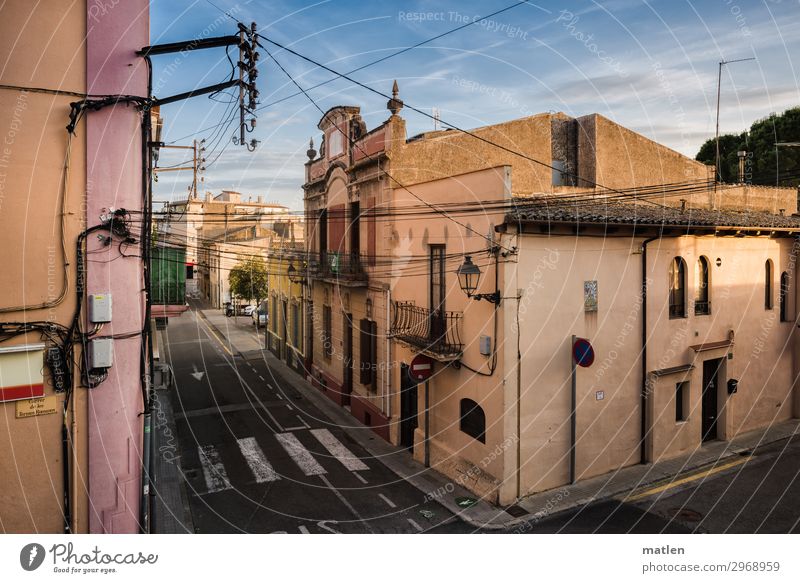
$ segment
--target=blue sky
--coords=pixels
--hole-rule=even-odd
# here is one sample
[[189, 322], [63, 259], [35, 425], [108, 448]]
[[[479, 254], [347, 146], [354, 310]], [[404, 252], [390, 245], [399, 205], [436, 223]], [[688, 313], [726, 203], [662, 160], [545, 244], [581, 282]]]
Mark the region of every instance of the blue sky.
[[[718, 60], [754, 57], [758, 60], [727, 65], [722, 76], [721, 132], [742, 131], [754, 120], [800, 104], [800, 65], [792, 57], [800, 54], [800, 0], [648, 0], [612, 0], [603, 3], [579, 0], [572, 2], [531, 2], [354, 74], [354, 78], [386, 93], [397, 78], [402, 99], [420, 109], [439, 108], [442, 119], [462, 127], [475, 127], [547, 111], [562, 111], [574, 116], [597, 112], [692, 157], [703, 141], [714, 135]], [[262, 33], [343, 73], [512, 4], [513, 0], [441, 2], [238, 0], [212, 0], [243, 22], [257, 22]], [[229, 143], [236, 127], [224, 125], [198, 132], [224, 120], [227, 104], [201, 97], [164, 107], [165, 141], [185, 144], [205, 136], [209, 145], [205, 187], [214, 193], [227, 187], [301, 209], [304, 155], [310, 136], [318, 143], [319, 111], [302, 95], [259, 110], [256, 137], [262, 145], [253, 153]], [[152, 0], [151, 5], [151, 43], [235, 33], [235, 25], [207, 0]], [[226, 80], [232, 69], [222, 48], [154, 58], [154, 93], [161, 97]], [[370, 129], [388, 117], [385, 100], [340, 78], [310, 92], [323, 110], [338, 104], [359, 105]], [[258, 82], [262, 106], [297, 92], [296, 88], [262, 50]], [[333, 75], [277, 50], [273, 54], [304, 88], [326, 80]], [[184, 197], [192, 173], [163, 173], [156, 185], [156, 200]], [[432, 121], [405, 108], [409, 135], [432, 129]], [[161, 165], [178, 164], [184, 160], [180, 150], [163, 152]]]

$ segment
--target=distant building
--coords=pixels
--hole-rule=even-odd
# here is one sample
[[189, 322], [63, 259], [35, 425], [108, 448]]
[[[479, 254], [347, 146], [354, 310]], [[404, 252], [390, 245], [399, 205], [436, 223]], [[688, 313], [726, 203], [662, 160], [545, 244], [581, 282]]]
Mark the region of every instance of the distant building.
[[265, 250], [269, 245], [269, 237], [275, 233], [273, 226], [293, 216], [286, 206], [274, 203], [265, 203], [262, 196], [244, 198], [240, 192], [224, 190], [215, 196], [208, 192], [204, 198], [191, 198], [167, 204], [160, 214], [159, 229], [167, 243], [186, 247], [186, 292], [188, 297], [198, 297], [209, 301], [215, 307], [221, 307], [230, 297], [227, 275], [230, 268], [237, 263], [239, 253], [259, 252], [266, 258]]
[[[388, 121], [368, 131], [356, 106], [333, 107], [317, 126], [324, 135], [318, 153], [310, 147], [304, 186], [308, 249], [309, 377], [319, 389], [388, 441], [409, 448], [415, 456], [488, 500], [506, 505], [526, 495], [642, 462], [651, 462], [688, 452], [710, 439], [725, 439], [800, 414], [793, 328], [796, 317], [795, 235], [800, 232], [796, 190], [735, 185], [713, 185], [713, 170], [596, 114], [579, 117], [547, 113], [471, 130], [472, 135], [453, 130], [429, 132], [407, 139], [396, 85]], [[574, 440], [571, 391], [572, 336], [587, 339], [594, 346], [594, 364], [577, 368]], [[408, 375], [412, 358], [422, 354], [434, 359], [432, 379], [419, 384]], [[458, 279], [476, 266], [481, 274], [470, 300]]]

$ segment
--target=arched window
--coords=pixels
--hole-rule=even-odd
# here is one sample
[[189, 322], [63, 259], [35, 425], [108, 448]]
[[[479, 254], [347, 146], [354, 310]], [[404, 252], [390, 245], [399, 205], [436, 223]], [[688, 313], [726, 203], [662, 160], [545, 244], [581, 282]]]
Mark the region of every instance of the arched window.
[[704, 256], [700, 256], [696, 264], [696, 268], [695, 279], [696, 283], [695, 294], [695, 315], [706, 315], [710, 314], [710, 270], [708, 261]]
[[460, 430], [485, 444], [485, 415], [483, 409], [474, 400], [464, 398], [460, 402]]
[[769, 310], [773, 309], [773, 262], [768, 258], [765, 263], [765, 309]]
[[783, 323], [789, 320], [788, 307], [788, 294], [789, 280], [787, 272], [782, 272], [780, 278], [779, 301], [780, 319]]
[[669, 318], [682, 318], [686, 317], [686, 268], [685, 261], [680, 257], [675, 257], [670, 264], [669, 279]]

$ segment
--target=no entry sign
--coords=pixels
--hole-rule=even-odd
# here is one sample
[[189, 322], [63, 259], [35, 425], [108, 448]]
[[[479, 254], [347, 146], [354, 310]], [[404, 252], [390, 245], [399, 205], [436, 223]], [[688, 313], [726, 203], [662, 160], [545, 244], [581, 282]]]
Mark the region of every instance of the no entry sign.
[[591, 344], [587, 339], [581, 338], [576, 338], [573, 344], [573, 358], [576, 364], [582, 367], [588, 367], [593, 364], [595, 356], [593, 348]]
[[434, 361], [429, 357], [418, 353], [411, 362], [409, 369], [409, 374], [414, 381], [426, 381], [432, 374]]

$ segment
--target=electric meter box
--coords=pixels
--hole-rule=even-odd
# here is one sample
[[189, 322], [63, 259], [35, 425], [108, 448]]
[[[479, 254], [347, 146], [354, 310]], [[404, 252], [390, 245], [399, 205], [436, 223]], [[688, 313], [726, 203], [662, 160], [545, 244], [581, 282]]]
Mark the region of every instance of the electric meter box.
[[89, 365], [91, 369], [101, 369], [110, 368], [113, 364], [113, 340], [109, 338], [92, 339], [89, 344]]
[[491, 337], [487, 335], [481, 335], [479, 339], [479, 343], [480, 355], [487, 356], [491, 355]]
[[88, 315], [90, 323], [104, 323], [111, 322], [112, 318], [112, 297], [110, 293], [94, 294], [88, 296]]

